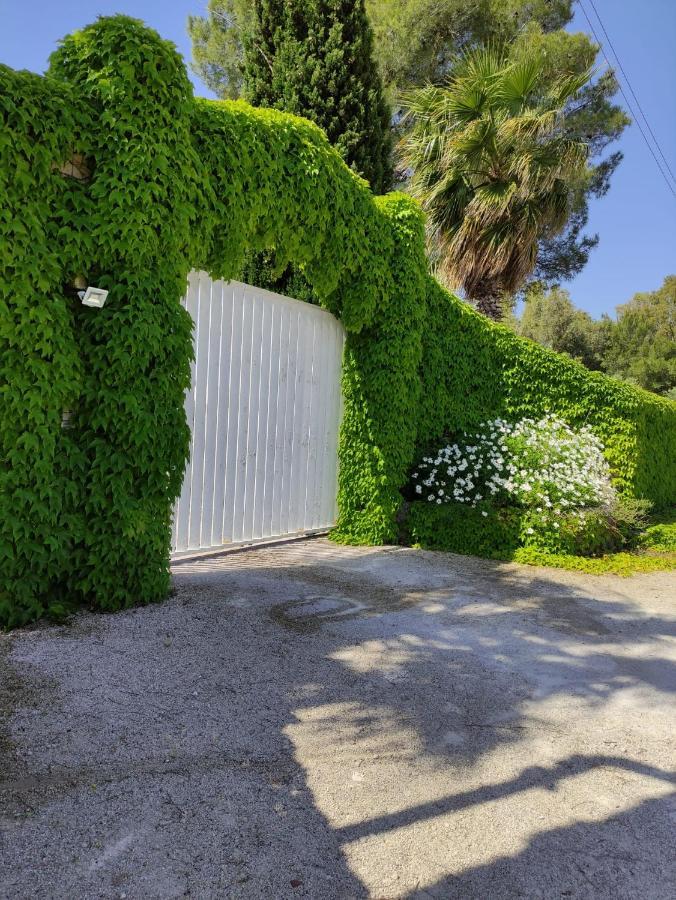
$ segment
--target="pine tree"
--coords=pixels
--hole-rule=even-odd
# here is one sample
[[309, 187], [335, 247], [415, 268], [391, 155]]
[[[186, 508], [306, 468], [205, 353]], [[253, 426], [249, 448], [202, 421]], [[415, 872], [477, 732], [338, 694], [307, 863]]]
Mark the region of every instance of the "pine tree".
[[253, 21], [244, 41], [244, 95], [253, 105], [270, 106], [309, 118], [325, 130], [329, 140], [351, 167], [368, 181], [375, 193], [383, 193], [390, 187], [392, 176], [391, 159], [390, 110], [385, 100], [381, 80], [373, 55], [373, 37], [363, 0], [255, 0]]

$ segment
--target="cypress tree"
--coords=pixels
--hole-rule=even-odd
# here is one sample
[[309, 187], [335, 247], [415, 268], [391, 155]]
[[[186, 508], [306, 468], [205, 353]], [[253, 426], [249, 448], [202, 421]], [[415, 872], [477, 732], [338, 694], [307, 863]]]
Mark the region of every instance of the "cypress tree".
[[324, 129], [329, 140], [351, 167], [368, 181], [375, 193], [383, 193], [389, 189], [392, 177], [391, 156], [390, 111], [384, 96], [381, 79], [373, 56], [373, 34], [366, 14], [364, 0], [255, 0], [252, 26], [244, 41], [244, 92], [246, 99], [254, 105], [269, 106], [309, 118]]

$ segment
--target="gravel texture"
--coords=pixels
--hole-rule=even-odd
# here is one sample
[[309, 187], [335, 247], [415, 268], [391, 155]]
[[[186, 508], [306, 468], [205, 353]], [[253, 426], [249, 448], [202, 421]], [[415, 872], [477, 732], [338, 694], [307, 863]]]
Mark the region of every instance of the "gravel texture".
[[342, 898], [674, 898], [674, 784], [675, 576], [593, 577], [398, 548], [342, 548], [318, 539], [175, 564], [175, 594], [167, 603], [112, 615], [82, 614], [64, 626], [43, 626], [0, 637], [0, 897], [5, 898]]

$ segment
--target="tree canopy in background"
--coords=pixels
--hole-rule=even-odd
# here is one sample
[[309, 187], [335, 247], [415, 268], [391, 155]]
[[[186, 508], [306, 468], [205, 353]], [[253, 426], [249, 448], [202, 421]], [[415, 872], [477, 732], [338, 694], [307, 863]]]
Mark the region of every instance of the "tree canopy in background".
[[629, 302], [617, 308], [617, 323], [613, 329], [606, 359], [605, 369], [608, 373], [659, 393], [674, 395], [676, 391], [676, 274], [666, 277], [662, 286], [656, 291], [635, 294]]
[[253, 0], [209, 0], [206, 16], [188, 16], [188, 32], [192, 42], [192, 69], [208, 87], [220, 98], [237, 99], [241, 94], [244, 64], [243, 39], [252, 22]]
[[390, 111], [384, 96], [382, 81], [373, 54], [373, 37], [363, 0], [210, 0], [208, 18], [190, 17], [189, 29], [193, 42], [193, 65], [196, 71], [219, 96], [242, 96], [255, 106], [266, 106], [304, 116], [322, 127], [330, 141], [351, 167], [369, 181], [375, 193], [385, 193], [392, 181]]
[[413, 125], [405, 131], [400, 147], [403, 159], [411, 171], [410, 188], [426, 210], [431, 253], [440, 277], [451, 289], [461, 288], [483, 313], [500, 319], [504, 296], [518, 292], [535, 269], [539, 240], [556, 235], [566, 224], [570, 211], [569, 183], [578, 181], [586, 166], [587, 144], [562, 134], [561, 123], [566, 105], [575, 99], [588, 80], [589, 72], [552, 79], [547, 73], [540, 54], [534, 51], [515, 60], [503, 49], [476, 48], [457, 58], [442, 87], [431, 85], [404, 93], [404, 108]]
[[530, 289], [520, 318], [513, 320], [513, 326], [520, 335], [531, 339], [549, 349], [567, 354], [581, 362], [592, 371], [604, 369], [604, 359], [607, 349], [613, 324], [607, 315], [596, 321], [587, 313], [574, 305], [567, 291], [558, 286], [547, 289], [539, 285]]
[[442, 83], [457, 55], [473, 48], [490, 44], [508, 44], [529, 28], [550, 32], [563, 28], [572, 18], [572, 0], [367, 0], [367, 7], [376, 39], [376, 55], [392, 100], [396, 101], [401, 92], [413, 86]]
[[[491, 42], [509, 46], [515, 58], [535, 47], [551, 75], [564, 73], [581, 74], [596, 63], [598, 48], [586, 33], [571, 33], [563, 29], [572, 19], [573, 0], [367, 0], [366, 7], [374, 32], [374, 50], [390, 102], [396, 104], [402, 91], [429, 83], [439, 85], [447, 75], [453, 58], [465, 50]], [[586, 234], [589, 200], [607, 193], [611, 176], [621, 159], [621, 154], [607, 150], [630, 121], [622, 109], [612, 101], [619, 87], [611, 70], [605, 70], [596, 76], [567, 110], [563, 126], [568, 137], [587, 142], [591, 150], [588, 169], [575, 184], [570, 184], [570, 215], [562, 233], [541, 242], [534, 276], [550, 284], [569, 279], [583, 269], [599, 236]], [[193, 44], [193, 68], [211, 89], [223, 97], [238, 97], [242, 89], [244, 65], [243, 40], [251, 26], [253, 0], [210, 0], [207, 18], [190, 17], [189, 28]]]
[[[374, 31], [376, 54], [390, 98], [395, 101], [406, 89], [427, 84], [442, 85], [456, 56], [467, 49], [493, 44], [509, 47], [514, 60], [530, 55], [534, 51], [540, 55], [547, 75], [553, 78], [568, 74], [580, 75], [595, 65], [599, 48], [586, 33], [572, 33], [563, 30], [573, 17], [573, 0], [368, 0], [367, 7]], [[610, 178], [622, 157], [620, 153], [607, 153], [608, 146], [619, 137], [629, 120], [622, 108], [612, 102], [619, 86], [612, 71], [606, 70], [593, 79], [568, 107], [562, 123], [564, 134], [574, 140], [584, 140], [590, 148], [589, 166], [578, 180], [569, 184], [570, 197], [568, 222], [561, 234], [542, 240], [534, 276], [551, 284], [570, 278], [583, 269], [593, 248], [598, 242], [598, 235], [585, 235], [590, 198], [604, 196], [610, 185]]]
[[575, 307], [566, 291], [557, 286], [549, 290], [537, 285], [529, 290], [521, 316], [507, 320], [520, 335], [534, 340], [547, 348], [566, 353], [587, 366], [658, 393], [676, 397], [676, 275], [666, 277], [662, 286], [656, 291], [636, 294], [628, 303], [618, 306], [615, 321], [606, 315], [595, 321], [585, 312]]

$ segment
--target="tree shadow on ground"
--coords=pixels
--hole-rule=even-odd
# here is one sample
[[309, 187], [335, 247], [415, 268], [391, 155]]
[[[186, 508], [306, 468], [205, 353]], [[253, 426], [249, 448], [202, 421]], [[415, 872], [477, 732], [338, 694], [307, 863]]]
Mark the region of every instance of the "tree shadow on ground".
[[407, 900], [486, 898], [493, 900], [510, 900], [515, 897], [540, 898], [586, 898], [592, 900], [631, 900], [643, 896], [656, 900], [670, 900], [674, 895], [673, 864], [667, 853], [653, 852], [652, 845], [663, 840], [663, 835], [654, 825], [666, 816], [673, 801], [659, 799], [639, 803], [633, 808], [600, 821], [582, 822], [537, 834], [519, 853], [494, 859], [483, 865], [472, 867], [427, 886], [406, 893]]
[[[242, 603], [252, 580], [267, 612], [282, 633], [294, 635], [289, 702], [289, 734], [304, 733], [294, 740], [297, 757], [303, 761], [302, 744], [306, 743], [308, 756], [324, 747], [350, 746], [355, 756], [414, 758], [436, 772], [466, 772], [500, 748], [523, 744], [524, 736], [544, 725], [538, 710], [557, 706], [563, 721], [585, 709], [601, 715], [614, 698], [635, 691], [667, 695], [676, 685], [673, 662], [667, 657], [665, 641], [675, 633], [673, 618], [645, 613], [617, 579], [598, 580], [598, 600], [573, 579], [551, 578], [535, 569], [447, 557], [439, 572], [440, 555], [394, 550], [360, 551], [353, 557], [335, 549], [305, 560], [300, 549], [291, 564], [262, 554], [224, 563], [230, 575], [228, 587]], [[475, 806], [602, 771], [627, 772], [664, 782], [663, 769], [611, 752], [570, 753], [548, 766], [524, 766], [514, 777], [470, 791], [435, 796], [429, 801], [335, 827], [343, 846]], [[220, 563], [204, 561], [191, 564], [191, 578], [219, 571]], [[612, 731], [598, 739], [604, 750], [618, 749], [618, 735]], [[302, 678], [313, 659], [322, 661], [308, 681]], [[591, 836], [595, 825], [570, 826]], [[661, 801], [649, 801], [664, 811]], [[564, 835], [566, 827], [551, 832]]]

